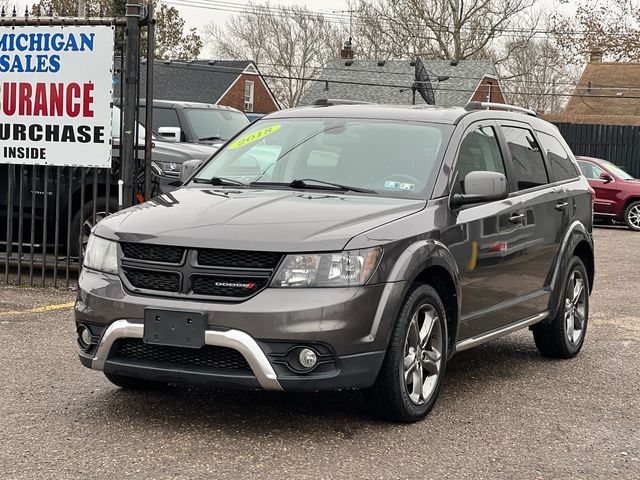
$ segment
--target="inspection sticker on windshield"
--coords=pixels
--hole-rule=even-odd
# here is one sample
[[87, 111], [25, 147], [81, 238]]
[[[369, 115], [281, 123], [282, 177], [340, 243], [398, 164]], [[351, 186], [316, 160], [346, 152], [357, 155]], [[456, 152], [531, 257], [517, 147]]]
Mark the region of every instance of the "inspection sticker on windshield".
[[231, 149], [235, 149], [249, 144], [276, 132], [281, 128], [281, 125], [275, 125], [273, 126], [267, 127], [240, 138], [233, 142], [228, 148]]
[[399, 190], [406, 190], [413, 191], [415, 186], [415, 184], [409, 183], [405, 183], [390, 181], [385, 181], [384, 187], [387, 188]]

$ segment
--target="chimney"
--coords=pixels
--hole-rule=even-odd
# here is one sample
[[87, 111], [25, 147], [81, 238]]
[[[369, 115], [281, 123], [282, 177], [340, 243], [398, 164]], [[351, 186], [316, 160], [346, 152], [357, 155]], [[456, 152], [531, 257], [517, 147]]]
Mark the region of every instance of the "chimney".
[[343, 59], [353, 59], [354, 57], [354, 52], [352, 47], [351, 38], [344, 43], [344, 45], [340, 52], [340, 58]]
[[603, 54], [601, 48], [597, 47], [592, 47], [590, 53], [590, 62], [602, 62]]

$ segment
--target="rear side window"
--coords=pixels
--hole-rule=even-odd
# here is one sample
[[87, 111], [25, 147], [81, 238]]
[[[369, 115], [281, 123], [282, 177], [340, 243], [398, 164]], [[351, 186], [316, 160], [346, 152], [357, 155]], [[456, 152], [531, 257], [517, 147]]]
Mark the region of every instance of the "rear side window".
[[502, 127], [511, 155], [518, 188], [520, 190], [536, 187], [548, 183], [548, 178], [544, 161], [540, 148], [531, 131], [525, 128], [509, 127]]
[[538, 132], [538, 136], [541, 146], [546, 152], [548, 161], [556, 181], [566, 180], [576, 178], [579, 174], [572, 161], [569, 155], [558, 140], [549, 134]]
[[481, 127], [466, 135], [460, 146], [457, 163], [457, 181], [453, 188], [453, 193], [464, 193], [464, 179], [468, 173], [475, 171], [489, 171], [505, 174], [505, 169], [503, 160], [494, 129], [491, 127]]

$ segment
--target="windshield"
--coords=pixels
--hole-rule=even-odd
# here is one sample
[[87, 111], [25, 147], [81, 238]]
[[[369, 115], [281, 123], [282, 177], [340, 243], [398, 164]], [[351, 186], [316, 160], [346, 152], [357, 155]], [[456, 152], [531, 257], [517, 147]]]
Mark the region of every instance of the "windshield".
[[393, 197], [424, 198], [440, 163], [452, 126], [417, 122], [334, 118], [297, 119], [259, 120], [215, 156], [198, 175], [197, 181], [202, 182], [216, 178], [257, 185], [282, 185], [286, 187], [295, 180], [310, 180], [306, 184], [316, 186], [321, 182], [328, 182]]
[[603, 167], [608, 170], [619, 178], [625, 180], [629, 180], [635, 178], [623, 170], [619, 167], [610, 162], [606, 161], [601, 161]]
[[235, 111], [219, 109], [187, 109], [185, 112], [193, 131], [198, 139], [203, 140], [221, 140], [225, 141], [233, 136], [240, 130], [250, 123], [248, 119], [243, 113]]

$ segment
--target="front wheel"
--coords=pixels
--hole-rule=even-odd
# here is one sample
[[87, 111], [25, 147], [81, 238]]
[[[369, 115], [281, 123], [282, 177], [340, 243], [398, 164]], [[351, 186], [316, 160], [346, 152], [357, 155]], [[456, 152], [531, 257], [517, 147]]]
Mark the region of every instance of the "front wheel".
[[575, 256], [570, 261], [564, 284], [562, 302], [552, 322], [548, 324], [538, 324], [534, 326], [533, 333], [536, 346], [543, 356], [554, 358], [571, 358], [578, 354], [584, 343], [588, 321], [589, 309], [589, 282], [585, 266], [579, 257]]
[[383, 364], [373, 387], [363, 392], [365, 404], [368, 411], [375, 416], [398, 422], [415, 422], [425, 417], [434, 406], [444, 378], [447, 354], [447, 333], [445, 308], [437, 292], [430, 285], [416, 285], [409, 293], [400, 311]]
[[640, 201], [635, 201], [628, 205], [625, 210], [624, 219], [627, 226], [631, 229], [635, 231], [640, 231]]

